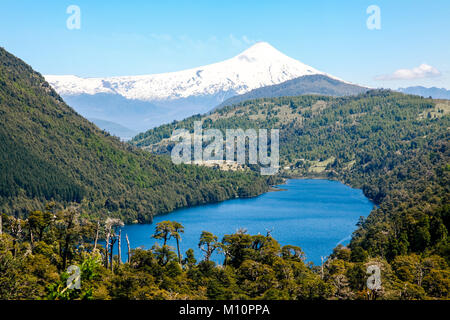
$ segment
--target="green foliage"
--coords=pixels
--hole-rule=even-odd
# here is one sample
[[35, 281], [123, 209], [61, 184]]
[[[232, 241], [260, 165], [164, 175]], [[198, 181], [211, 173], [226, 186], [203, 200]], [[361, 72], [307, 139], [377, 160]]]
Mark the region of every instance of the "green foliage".
[[[14, 218], [9, 218], [0, 241], [0, 299], [45, 299], [68, 300], [95, 299], [301, 299], [313, 300], [322, 299], [364, 299], [368, 297], [367, 280], [367, 266], [375, 263], [380, 266], [382, 273], [382, 290], [376, 294], [385, 299], [424, 299], [449, 298], [449, 267], [445, 260], [437, 255], [428, 256], [411, 254], [396, 257], [389, 264], [386, 260], [369, 258], [364, 250], [338, 246], [322, 266], [305, 265], [304, 254], [300, 247], [288, 245], [282, 247], [269, 235], [250, 235], [244, 230], [224, 236], [220, 242], [214, 234], [204, 231], [199, 240], [207, 254], [209, 245], [217, 248], [224, 257], [224, 265], [219, 265], [206, 259], [197, 263], [193, 250], [189, 249], [181, 263], [172, 248], [166, 244], [156, 245], [150, 250], [134, 249], [129, 263], [120, 263], [115, 258], [113, 268], [105, 268], [102, 262], [107, 259], [106, 252], [101, 246], [94, 251], [90, 239], [95, 232], [92, 223], [67, 210], [54, 213], [60, 219], [52, 219], [46, 227], [46, 236], [40, 242], [30, 243], [30, 235], [34, 228], [29, 219], [19, 221], [23, 227], [20, 233], [15, 232]], [[69, 289], [67, 282], [69, 275], [62, 262], [66, 251], [60, 251], [61, 246], [68, 249], [67, 264], [79, 266], [80, 270], [81, 289]], [[174, 221], [165, 221], [158, 226], [161, 241], [174, 235], [174, 226], [180, 230], [180, 225]], [[71, 237], [74, 229], [80, 233], [81, 237]]]

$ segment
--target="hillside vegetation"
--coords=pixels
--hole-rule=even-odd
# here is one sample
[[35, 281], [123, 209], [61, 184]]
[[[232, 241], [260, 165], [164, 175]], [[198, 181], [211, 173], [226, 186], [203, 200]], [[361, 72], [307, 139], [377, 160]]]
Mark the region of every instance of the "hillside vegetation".
[[155, 214], [170, 212], [177, 208], [218, 201], [240, 196], [244, 197], [258, 195], [268, 189], [267, 181], [252, 173], [228, 173], [196, 166], [174, 165], [169, 158], [155, 156], [119, 141], [80, 116], [68, 106], [64, 102], [41, 76], [21, 61], [0, 47], [0, 211], [20, 217], [26, 216], [30, 210], [42, 209], [47, 201], [53, 200], [63, 204], [76, 203], [81, 206], [83, 214], [91, 216], [117, 216], [128, 222], [149, 222]]

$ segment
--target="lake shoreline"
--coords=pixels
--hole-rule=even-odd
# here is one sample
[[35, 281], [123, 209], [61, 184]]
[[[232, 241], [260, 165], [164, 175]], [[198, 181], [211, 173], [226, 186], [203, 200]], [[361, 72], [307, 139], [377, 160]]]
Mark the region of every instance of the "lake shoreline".
[[178, 222], [184, 225], [186, 231], [183, 236], [183, 249], [191, 248], [197, 251], [198, 238], [203, 229], [213, 233], [220, 238], [226, 234], [231, 234], [240, 228], [246, 228], [249, 234], [265, 234], [267, 230], [274, 230], [272, 236], [282, 245], [296, 245], [302, 247], [308, 255], [308, 261], [317, 263], [319, 255], [329, 255], [338, 243], [348, 240], [354, 230], [357, 219], [361, 216], [367, 216], [371, 211], [372, 206], [370, 201], [360, 190], [352, 188], [335, 180], [315, 178], [309, 179], [302, 177], [302, 179], [283, 179], [282, 183], [272, 186], [269, 191], [255, 197], [243, 198], [236, 198], [225, 201], [184, 208], [156, 216], [152, 223], [142, 224], [126, 225], [124, 232], [128, 234], [133, 247], [142, 247], [150, 248], [155, 240], [150, 238], [154, 231], [156, 223], [169, 220]]
[[[291, 176], [279, 176], [282, 180], [282, 181], [274, 185], [269, 186], [267, 191], [261, 193], [253, 196], [246, 197], [242, 197], [236, 196], [236, 197], [214, 202], [209, 202], [192, 206], [180, 207], [173, 210], [169, 212], [163, 212], [155, 214], [152, 218], [168, 215], [179, 210], [183, 210], [200, 206], [202, 206], [221, 203], [235, 199], [247, 199], [256, 198], [268, 193], [275, 192], [285, 191], [289, 190], [278, 186], [282, 186], [289, 180], [318, 180], [335, 181], [345, 185], [353, 189], [357, 190], [361, 190], [361, 189], [339, 179], [325, 176], [316, 175], [306, 176], [301, 176], [293, 175]], [[153, 222], [137, 222], [133, 223], [126, 223], [126, 225], [145, 224], [152, 224]], [[371, 198], [364, 194], [364, 196], [376, 205]]]
[[[356, 190], [362, 190], [362, 188], [360, 188], [349, 183], [343, 180], [336, 177], [331, 177], [318, 175], [304, 176], [290, 175], [286, 175], [288, 176], [282, 176], [283, 182], [290, 179], [295, 180], [319, 180], [336, 181]], [[371, 199], [368, 195], [364, 194], [365, 197], [367, 198], [376, 205], [377, 205], [372, 198]]]

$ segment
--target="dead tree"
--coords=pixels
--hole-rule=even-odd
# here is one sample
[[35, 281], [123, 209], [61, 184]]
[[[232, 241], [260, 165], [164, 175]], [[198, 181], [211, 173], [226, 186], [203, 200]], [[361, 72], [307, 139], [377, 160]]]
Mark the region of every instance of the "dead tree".
[[13, 220], [11, 224], [11, 232], [13, 236], [13, 246], [12, 251], [13, 257], [16, 257], [17, 250], [16, 246], [19, 239], [21, 235], [22, 231], [21, 221], [20, 218], [13, 218]]
[[129, 239], [127, 234], [126, 233], [126, 238], [128, 250], [128, 254], [127, 261], [129, 264], [131, 260], [131, 255], [130, 244]]
[[114, 245], [117, 240], [117, 236], [115, 234], [115, 227], [120, 227], [124, 225], [124, 224], [120, 219], [108, 218], [107, 217], [105, 224], [107, 234], [106, 239], [106, 260], [105, 267], [108, 268], [108, 263], [110, 258], [110, 263], [109, 268], [110, 266], [111, 271], [113, 271], [113, 253]]
[[95, 252], [97, 245], [99, 235], [100, 223], [101, 222], [97, 221], [97, 227], [95, 240], [94, 245], [93, 251]]
[[34, 238], [32, 229], [30, 227], [30, 243], [32, 250], [34, 247]]
[[109, 251], [110, 235], [110, 230], [107, 230], [106, 239], [105, 262], [105, 268], [108, 269], [109, 261]]
[[273, 232], [274, 228], [270, 229], [266, 229], [268, 228], [264, 229], [266, 230], [266, 237], [271, 237], [271, 233]]
[[113, 251], [114, 245], [117, 240], [117, 238], [115, 237], [111, 237], [110, 254], [111, 263], [110, 264], [110, 268], [112, 272], [114, 271], [113, 267], [114, 267], [113, 255]]
[[325, 257], [321, 256], [321, 278], [323, 281], [324, 277], [324, 258]]
[[121, 257], [122, 259], [121, 250], [121, 234], [122, 230], [119, 230], [118, 241], [118, 263], [120, 266], [122, 262]]

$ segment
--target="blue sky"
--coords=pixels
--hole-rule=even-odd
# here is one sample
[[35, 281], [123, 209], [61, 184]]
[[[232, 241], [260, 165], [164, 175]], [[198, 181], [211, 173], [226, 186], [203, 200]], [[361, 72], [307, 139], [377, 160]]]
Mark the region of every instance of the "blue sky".
[[[108, 1], [56, 0], [52, 1], [0, 0], [0, 45], [21, 58], [42, 74], [73, 74], [85, 77], [146, 74], [181, 70], [220, 61], [236, 55], [257, 41], [266, 41], [284, 53], [318, 69], [352, 82], [375, 87], [389, 87], [394, 88], [413, 85], [436, 86], [450, 88], [450, 1], [379, 0], [331, 1], [250, 1]], [[67, 7], [72, 4], [81, 7], [81, 29], [71, 31], [66, 27]], [[365, 12], [369, 5], [377, 5], [381, 11], [381, 30], [369, 30], [365, 24], [369, 15]], [[423, 63], [433, 69], [419, 68]], [[398, 69], [409, 69], [395, 73]]]

